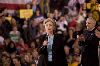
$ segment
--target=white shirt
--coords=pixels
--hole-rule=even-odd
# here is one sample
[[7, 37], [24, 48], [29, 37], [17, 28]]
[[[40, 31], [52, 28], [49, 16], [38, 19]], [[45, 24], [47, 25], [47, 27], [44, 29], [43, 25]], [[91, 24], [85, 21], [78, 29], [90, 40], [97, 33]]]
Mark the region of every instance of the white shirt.
[[47, 47], [48, 55], [48, 61], [52, 61], [52, 47], [54, 36], [55, 35], [51, 36], [48, 36], [48, 43]]
[[66, 28], [68, 27], [64, 28], [64, 25], [66, 25], [67, 27], [68, 23], [66, 20], [62, 22], [58, 22], [59, 27], [57, 28], [63, 31], [66, 31]]

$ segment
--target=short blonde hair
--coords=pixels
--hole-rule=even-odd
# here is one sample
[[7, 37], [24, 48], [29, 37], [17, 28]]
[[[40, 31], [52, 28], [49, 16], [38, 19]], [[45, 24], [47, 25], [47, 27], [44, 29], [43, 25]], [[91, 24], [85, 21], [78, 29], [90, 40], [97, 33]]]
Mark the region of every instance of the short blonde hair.
[[47, 22], [51, 22], [53, 24], [54, 28], [55, 31], [56, 27], [56, 21], [54, 19], [48, 18], [44, 20], [43, 24], [44, 26]]
[[54, 26], [56, 25], [56, 21], [54, 19], [48, 18], [46, 19], [45, 19], [43, 23], [44, 25], [48, 22], [52, 22]]

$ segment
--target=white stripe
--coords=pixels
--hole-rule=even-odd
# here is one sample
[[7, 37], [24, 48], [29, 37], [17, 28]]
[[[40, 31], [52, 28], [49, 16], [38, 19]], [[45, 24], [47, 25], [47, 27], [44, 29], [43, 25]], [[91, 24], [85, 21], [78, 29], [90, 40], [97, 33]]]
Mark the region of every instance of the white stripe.
[[11, 14], [15, 14], [14, 13], [15, 10], [7, 10], [7, 13]]
[[76, 2], [76, 0], [69, 0], [68, 5], [69, 6], [73, 6]]
[[79, 0], [78, 1], [80, 4], [84, 4], [85, 2], [85, 0]]
[[4, 3], [15, 4], [25, 4], [33, 0], [0, 0], [0, 3]]

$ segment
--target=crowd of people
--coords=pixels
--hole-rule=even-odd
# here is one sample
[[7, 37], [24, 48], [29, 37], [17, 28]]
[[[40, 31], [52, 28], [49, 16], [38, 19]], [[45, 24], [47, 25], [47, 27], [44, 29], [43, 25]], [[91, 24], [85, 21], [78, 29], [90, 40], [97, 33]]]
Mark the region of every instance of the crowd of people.
[[[49, 6], [48, 0], [47, 1], [48, 5], [47, 3], [46, 8], [41, 9], [41, 5], [40, 7], [38, 0], [34, 0], [34, 2], [26, 4], [26, 9], [32, 9], [34, 14], [29, 18], [22, 19], [18, 17], [18, 14], [16, 10], [13, 15], [8, 13], [6, 8], [1, 8], [0, 11], [0, 66], [100, 66], [99, 63], [99, 59], [98, 55], [99, 55], [98, 49], [100, 42], [100, 22], [96, 22], [94, 18], [91, 16], [93, 16], [92, 13], [89, 12], [87, 13], [84, 6], [84, 0], [81, 2], [77, 1], [72, 3], [71, 2], [70, 0], [66, 5], [63, 5], [59, 10], [59, 7], [55, 8], [52, 7], [54, 6]], [[11, 17], [11, 19], [9, 20], [5, 17]], [[54, 1], [53, 4], [51, 3], [50, 5], [54, 5]]]

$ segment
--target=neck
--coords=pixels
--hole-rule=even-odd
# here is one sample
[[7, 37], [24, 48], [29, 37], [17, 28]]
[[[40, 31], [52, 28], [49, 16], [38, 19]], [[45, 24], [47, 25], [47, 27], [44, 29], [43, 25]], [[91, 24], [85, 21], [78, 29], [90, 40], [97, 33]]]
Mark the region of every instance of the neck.
[[47, 33], [48, 36], [52, 36], [53, 34], [53, 32], [51, 32]]
[[14, 66], [21, 66], [21, 64], [17, 64]]
[[90, 28], [86, 28], [90, 31], [92, 31], [95, 27], [92, 28], [88, 29]]
[[13, 31], [16, 33], [16, 30]]

